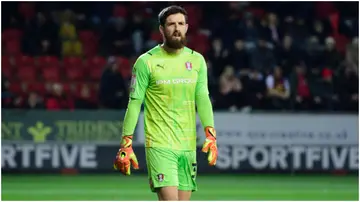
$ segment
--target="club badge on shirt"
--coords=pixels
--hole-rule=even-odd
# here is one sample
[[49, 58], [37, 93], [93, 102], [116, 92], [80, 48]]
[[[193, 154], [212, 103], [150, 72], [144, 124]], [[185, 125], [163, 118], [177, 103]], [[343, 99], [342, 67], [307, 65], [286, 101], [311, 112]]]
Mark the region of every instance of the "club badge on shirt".
[[187, 70], [190, 70], [188, 71], [192, 70], [192, 63], [190, 62], [186, 62], [185, 65]]
[[164, 174], [158, 174], [157, 177], [159, 182], [162, 182], [164, 179]]

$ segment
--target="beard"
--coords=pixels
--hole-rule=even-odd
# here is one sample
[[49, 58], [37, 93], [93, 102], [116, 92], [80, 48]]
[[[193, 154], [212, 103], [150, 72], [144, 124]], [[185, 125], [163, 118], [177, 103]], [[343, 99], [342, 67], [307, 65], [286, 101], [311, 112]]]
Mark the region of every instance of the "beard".
[[[165, 45], [170, 48], [173, 49], [179, 49], [183, 48], [186, 44], [186, 37], [181, 35], [180, 33], [175, 33], [171, 35], [164, 34], [165, 36]], [[180, 36], [180, 40], [172, 38], [175, 36]]]

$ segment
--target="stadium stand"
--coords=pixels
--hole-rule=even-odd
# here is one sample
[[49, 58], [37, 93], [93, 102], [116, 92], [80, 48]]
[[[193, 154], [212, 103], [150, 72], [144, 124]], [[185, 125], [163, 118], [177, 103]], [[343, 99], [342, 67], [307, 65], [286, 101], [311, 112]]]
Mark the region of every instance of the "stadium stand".
[[[188, 12], [190, 28], [188, 35], [188, 46], [204, 55], [208, 63], [209, 73], [209, 86], [214, 108], [220, 110], [240, 110], [244, 109], [267, 110], [316, 111], [337, 111], [358, 112], [358, 27], [357, 4], [337, 2], [314, 2], [301, 3], [284, 2], [277, 4], [252, 2], [192, 3], [181, 3]], [[2, 98], [3, 108], [29, 108], [25, 100], [37, 98], [41, 104], [36, 106], [50, 109], [99, 108], [125, 108], [132, 64], [138, 56], [161, 41], [161, 36], [158, 32], [157, 13], [170, 3], [162, 2], [128, 2], [124, 3], [108, 2], [100, 8], [96, 2], [78, 3], [64, 2], [58, 3], [4, 2], [2, 8]], [[88, 102], [75, 102], [80, 97]]]

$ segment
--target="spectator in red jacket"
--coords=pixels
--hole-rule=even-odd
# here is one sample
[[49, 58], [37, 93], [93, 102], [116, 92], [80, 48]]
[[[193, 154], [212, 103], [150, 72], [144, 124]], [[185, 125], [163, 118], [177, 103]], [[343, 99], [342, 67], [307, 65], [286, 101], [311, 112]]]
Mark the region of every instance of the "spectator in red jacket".
[[73, 110], [74, 108], [74, 101], [69, 97], [65, 94], [63, 92], [63, 86], [60, 84], [55, 84], [52, 86], [52, 90], [53, 90], [51, 97], [50, 95], [46, 102], [46, 108], [49, 110], [54, 111], [68, 109]]

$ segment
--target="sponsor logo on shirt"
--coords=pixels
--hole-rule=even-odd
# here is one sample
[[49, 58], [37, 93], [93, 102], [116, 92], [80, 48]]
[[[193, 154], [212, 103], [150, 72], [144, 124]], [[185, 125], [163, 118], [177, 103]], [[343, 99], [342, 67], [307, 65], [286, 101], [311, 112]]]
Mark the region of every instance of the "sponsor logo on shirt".
[[167, 80], [158, 80], [156, 81], [156, 85], [161, 85], [176, 84], [189, 84], [196, 83], [196, 80], [194, 79], [171, 79]]

